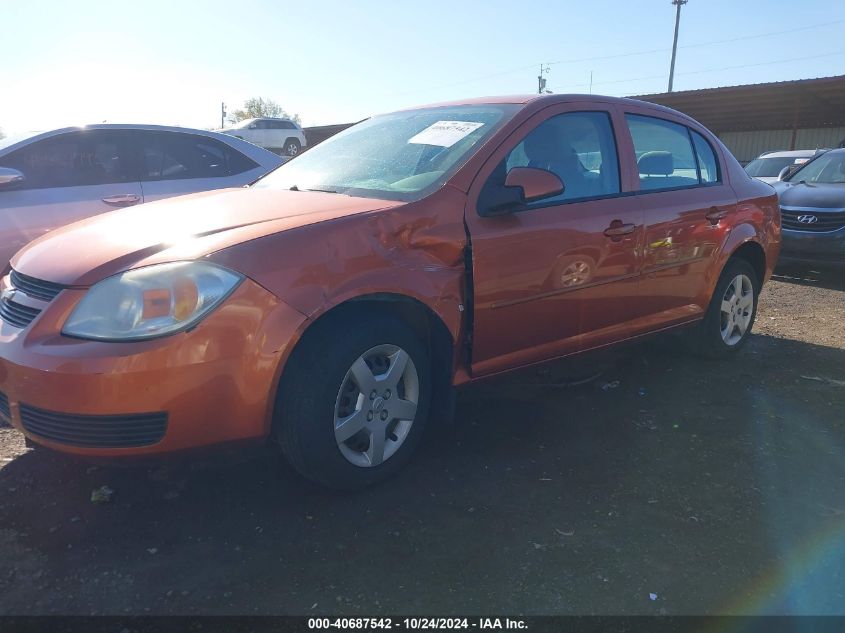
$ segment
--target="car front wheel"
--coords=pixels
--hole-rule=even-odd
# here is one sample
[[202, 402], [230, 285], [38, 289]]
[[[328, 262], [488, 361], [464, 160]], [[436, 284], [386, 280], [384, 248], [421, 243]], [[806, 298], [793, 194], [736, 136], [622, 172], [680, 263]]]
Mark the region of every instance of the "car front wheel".
[[427, 415], [430, 390], [430, 370], [427, 350], [415, 334], [400, 321], [388, 316], [370, 316], [350, 319], [341, 325], [337, 320], [315, 325], [315, 332], [308, 333], [289, 359], [277, 399], [274, 431], [283, 453], [296, 470], [312, 481], [337, 489], [360, 488], [377, 482], [393, 474], [408, 461], [421, 439]]

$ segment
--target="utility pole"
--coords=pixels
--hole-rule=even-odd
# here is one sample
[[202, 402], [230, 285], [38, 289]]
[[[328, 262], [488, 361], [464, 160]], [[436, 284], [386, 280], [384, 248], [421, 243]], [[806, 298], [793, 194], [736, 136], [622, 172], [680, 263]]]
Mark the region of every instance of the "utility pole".
[[226, 107], [224, 102], [221, 102], [221, 129], [225, 127]]
[[688, 0], [672, 0], [672, 4], [676, 6], [676, 16], [672, 52], [668, 88], [668, 92], [671, 93], [673, 89], [673, 84], [676, 56], [681, 8], [682, 5], [687, 3]]
[[540, 64], [540, 71], [538, 77], [538, 94], [543, 94], [548, 91], [546, 89], [546, 79], [544, 75], [549, 73], [550, 69], [548, 65]]

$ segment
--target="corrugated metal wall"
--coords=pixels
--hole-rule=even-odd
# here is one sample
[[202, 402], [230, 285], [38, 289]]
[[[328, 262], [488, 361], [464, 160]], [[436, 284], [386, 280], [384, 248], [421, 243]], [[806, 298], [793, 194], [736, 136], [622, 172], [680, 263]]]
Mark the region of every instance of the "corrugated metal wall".
[[[719, 134], [720, 138], [742, 164], [749, 162], [764, 152], [768, 151], [789, 150], [792, 142], [792, 130], [760, 130], [762, 131], [728, 132]], [[836, 147], [845, 137], [845, 126], [835, 128], [821, 128], [801, 129], [797, 131], [795, 149], [814, 149], [822, 147]]]

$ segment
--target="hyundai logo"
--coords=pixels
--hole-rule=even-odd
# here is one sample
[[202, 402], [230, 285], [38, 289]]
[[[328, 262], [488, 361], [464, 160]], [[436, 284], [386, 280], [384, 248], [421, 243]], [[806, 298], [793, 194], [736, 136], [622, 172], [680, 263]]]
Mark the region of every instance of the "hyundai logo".
[[818, 217], [814, 215], [802, 215], [797, 217], [798, 222], [805, 224], [813, 224], [818, 222]]

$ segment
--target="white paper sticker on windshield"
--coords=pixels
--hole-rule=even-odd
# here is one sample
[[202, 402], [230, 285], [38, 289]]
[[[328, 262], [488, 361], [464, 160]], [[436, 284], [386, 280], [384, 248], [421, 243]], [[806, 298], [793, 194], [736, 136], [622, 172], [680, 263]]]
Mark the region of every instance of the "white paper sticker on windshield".
[[438, 121], [408, 140], [408, 143], [432, 145], [446, 147], [450, 147], [477, 129], [485, 124], [477, 122], [455, 121]]

